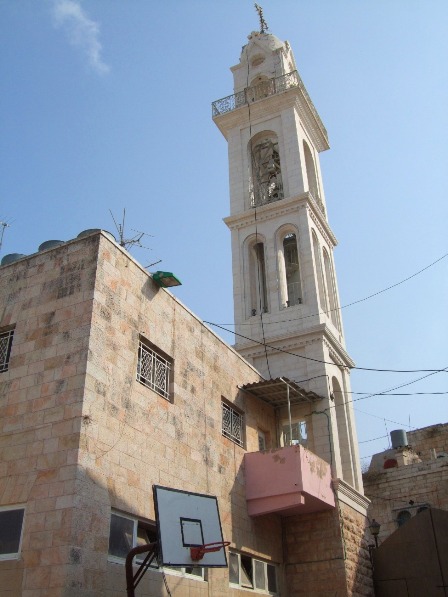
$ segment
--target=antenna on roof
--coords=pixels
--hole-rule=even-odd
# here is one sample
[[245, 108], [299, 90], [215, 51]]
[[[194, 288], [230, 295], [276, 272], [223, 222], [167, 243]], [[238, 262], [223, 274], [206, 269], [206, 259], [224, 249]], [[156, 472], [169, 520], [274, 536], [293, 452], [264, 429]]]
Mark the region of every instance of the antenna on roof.
[[264, 34], [265, 33], [266, 33], [269, 28], [267, 23], [263, 15], [263, 8], [256, 3], [254, 5], [259, 17], [260, 23], [260, 33]]
[[145, 236], [153, 236], [144, 232], [133, 230], [136, 234], [129, 238], [125, 238], [125, 218], [126, 216], [125, 209], [123, 209], [123, 216], [121, 225], [117, 223], [111, 210], [109, 210], [117, 231], [119, 239], [119, 245], [127, 249], [136, 246], [150, 250], [153, 250], [150, 248], [145, 246], [141, 243], [141, 239]]
[[0, 249], [1, 251], [3, 240], [4, 235], [6, 227], [10, 227], [10, 225], [12, 225], [4, 221], [0, 221], [0, 225], [1, 229], [0, 234]]

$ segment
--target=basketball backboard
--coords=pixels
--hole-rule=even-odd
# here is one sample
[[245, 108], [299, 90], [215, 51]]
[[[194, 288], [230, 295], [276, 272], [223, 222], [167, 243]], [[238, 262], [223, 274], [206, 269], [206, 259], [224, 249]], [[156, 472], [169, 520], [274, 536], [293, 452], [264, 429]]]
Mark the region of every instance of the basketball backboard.
[[191, 556], [191, 548], [212, 543], [223, 542], [223, 537], [217, 501], [217, 497], [184, 491], [154, 485], [153, 488], [159, 539], [159, 555], [162, 565], [177, 567], [191, 566], [212, 567], [227, 567], [227, 558], [224, 548], [214, 552], [203, 554], [201, 561], [194, 561]]

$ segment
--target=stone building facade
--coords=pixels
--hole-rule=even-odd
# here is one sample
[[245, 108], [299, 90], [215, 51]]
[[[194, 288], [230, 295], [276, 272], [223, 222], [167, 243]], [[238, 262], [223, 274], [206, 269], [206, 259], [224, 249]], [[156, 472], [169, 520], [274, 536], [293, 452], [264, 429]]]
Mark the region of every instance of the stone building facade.
[[[310, 513], [285, 518], [274, 512], [255, 517], [248, 516], [245, 454], [259, 451], [259, 429], [274, 439], [279, 432], [273, 407], [240, 387], [261, 383], [260, 374], [167, 291], [157, 287], [149, 274], [106, 234], [99, 232], [1, 267], [1, 334], [11, 337], [9, 355], [0, 380], [0, 521], [10, 527], [6, 540], [0, 528], [0, 595], [7, 597], [72, 597], [123, 596], [125, 589], [124, 554], [110, 545], [114, 522], [126, 520], [135, 526], [134, 541], [154, 538], [153, 484], [217, 496], [224, 536], [230, 543], [229, 562], [241, 570], [231, 583], [228, 569], [184, 569], [166, 572], [172, 595], [227, 596], [241, 594], [244, 576], [254, 566], [271, 574], [270, 595], [317, 595], [330, 586], [339, 587], [340, 595], [363, 595], [368, 578], [363, 541], [364, 518], [361, 514], [338, 498], [333, 507], [320, 500]], [[142, 344], [171, 363], [167, 397], [142, 382], [139, 354]], [[136, 594], [148, 596], [165, 595], [160, 571], [149, 571]], [[223, 426], [223, 409], [230, 408], [243, 417], [242, 437], [229, 437]], [[353, 491], [341, 481], [341, 488], [334, 484], [336, 496], [344, 494], [346, 503], [353, 499]], [[322, 470], [329, 465], [309, 453]], [[255, 593], [268, 593], [268, 584], [263, 590], [252, 587]], [[266, 452], [278, 459], [275, 447]], [[305, 479], [302, 494], [309, 498]]]
[[[363, 494], [349, 377], [352, 362], [345, 348], [332, 251], [337, 242], [328, 224], [317, 153], [329, 147], [326, 132], [297, 73], [290, 45], [266, 33], [254, 33], [234, 70], [236, 94], [222, 103], [231, 107], [221, 113], [214, 102], [215, 122], [230, 140], [231, 214], [226, 221], [232, 232], [236, 332], [250, 339], [230, 348], [155, 280], [107, 234], [95, 230], [64, 244], [2, 264], [0, 274], [0, 597], [118, 597], [125, 593], [124, 558], [131, 547], [154, 540], [156, 512], [151, 492], [154, 485], [217, 496], [224, 538], [229, 543], [228, 567], [206, 570], [196, 565], [164, 570], [171, 593], [180, 597], [232, 597], [248, 593], [307, 597], [372, 595], [372, 584], [365, 538], [367, 499]], [[136, 595], [151, 597], [166, 595], [162, 571], [150, 569]], [[263, 320], [270, 324], [268, 337], [262, 334]]]
[[407, 521], [428, 508], [435, 508], [448, 511], [448, 423], [413, 430], [403, 436], [407, 438], [404, 446], [398, 446], [375, 455], [372, 459], [369, 469], [364, 475], [365, 494], [371, 501], [369, 508], [369, 518], [374, 519], [381, 524], [379, 539], [380, 543]]

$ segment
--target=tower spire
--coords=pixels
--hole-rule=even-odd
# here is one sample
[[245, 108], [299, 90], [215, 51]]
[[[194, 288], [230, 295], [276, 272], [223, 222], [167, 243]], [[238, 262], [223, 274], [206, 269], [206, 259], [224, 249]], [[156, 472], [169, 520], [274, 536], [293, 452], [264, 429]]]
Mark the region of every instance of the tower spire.
[[269, 28], [267, 23], [263, 15], [263, 10], [261, 6], [256, 3], [254, 5], [259, 17], [260, 23], [260, 33], [264, 34], [265, 33], [266, 33]]

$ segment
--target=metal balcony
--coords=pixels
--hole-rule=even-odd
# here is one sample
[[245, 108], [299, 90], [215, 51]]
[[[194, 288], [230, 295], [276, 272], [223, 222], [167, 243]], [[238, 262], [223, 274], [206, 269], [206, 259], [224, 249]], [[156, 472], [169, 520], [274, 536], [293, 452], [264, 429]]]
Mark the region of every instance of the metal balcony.
[[295, 70], [282, 76], [264, 81], [256, 86], [246, 88], [238, 93], [227, 96], [212, 103], [212, 116], [213, 118], [239, 108], [243, 106], [286, 91], [293, 88], [299, 88], [305, 100], [325, 138], [328, 139], [328, 135], [326, 130], [297, 71]]
[[246, 498], [249, 516], [256, 516], [275, 513], [285, 516], [296, 514], [324, 511], [335, 507], [335, 498], [332, 487], [331, 471], [329, 464], [299, 444], [261, 452], [246, 453], [245, 458]]

